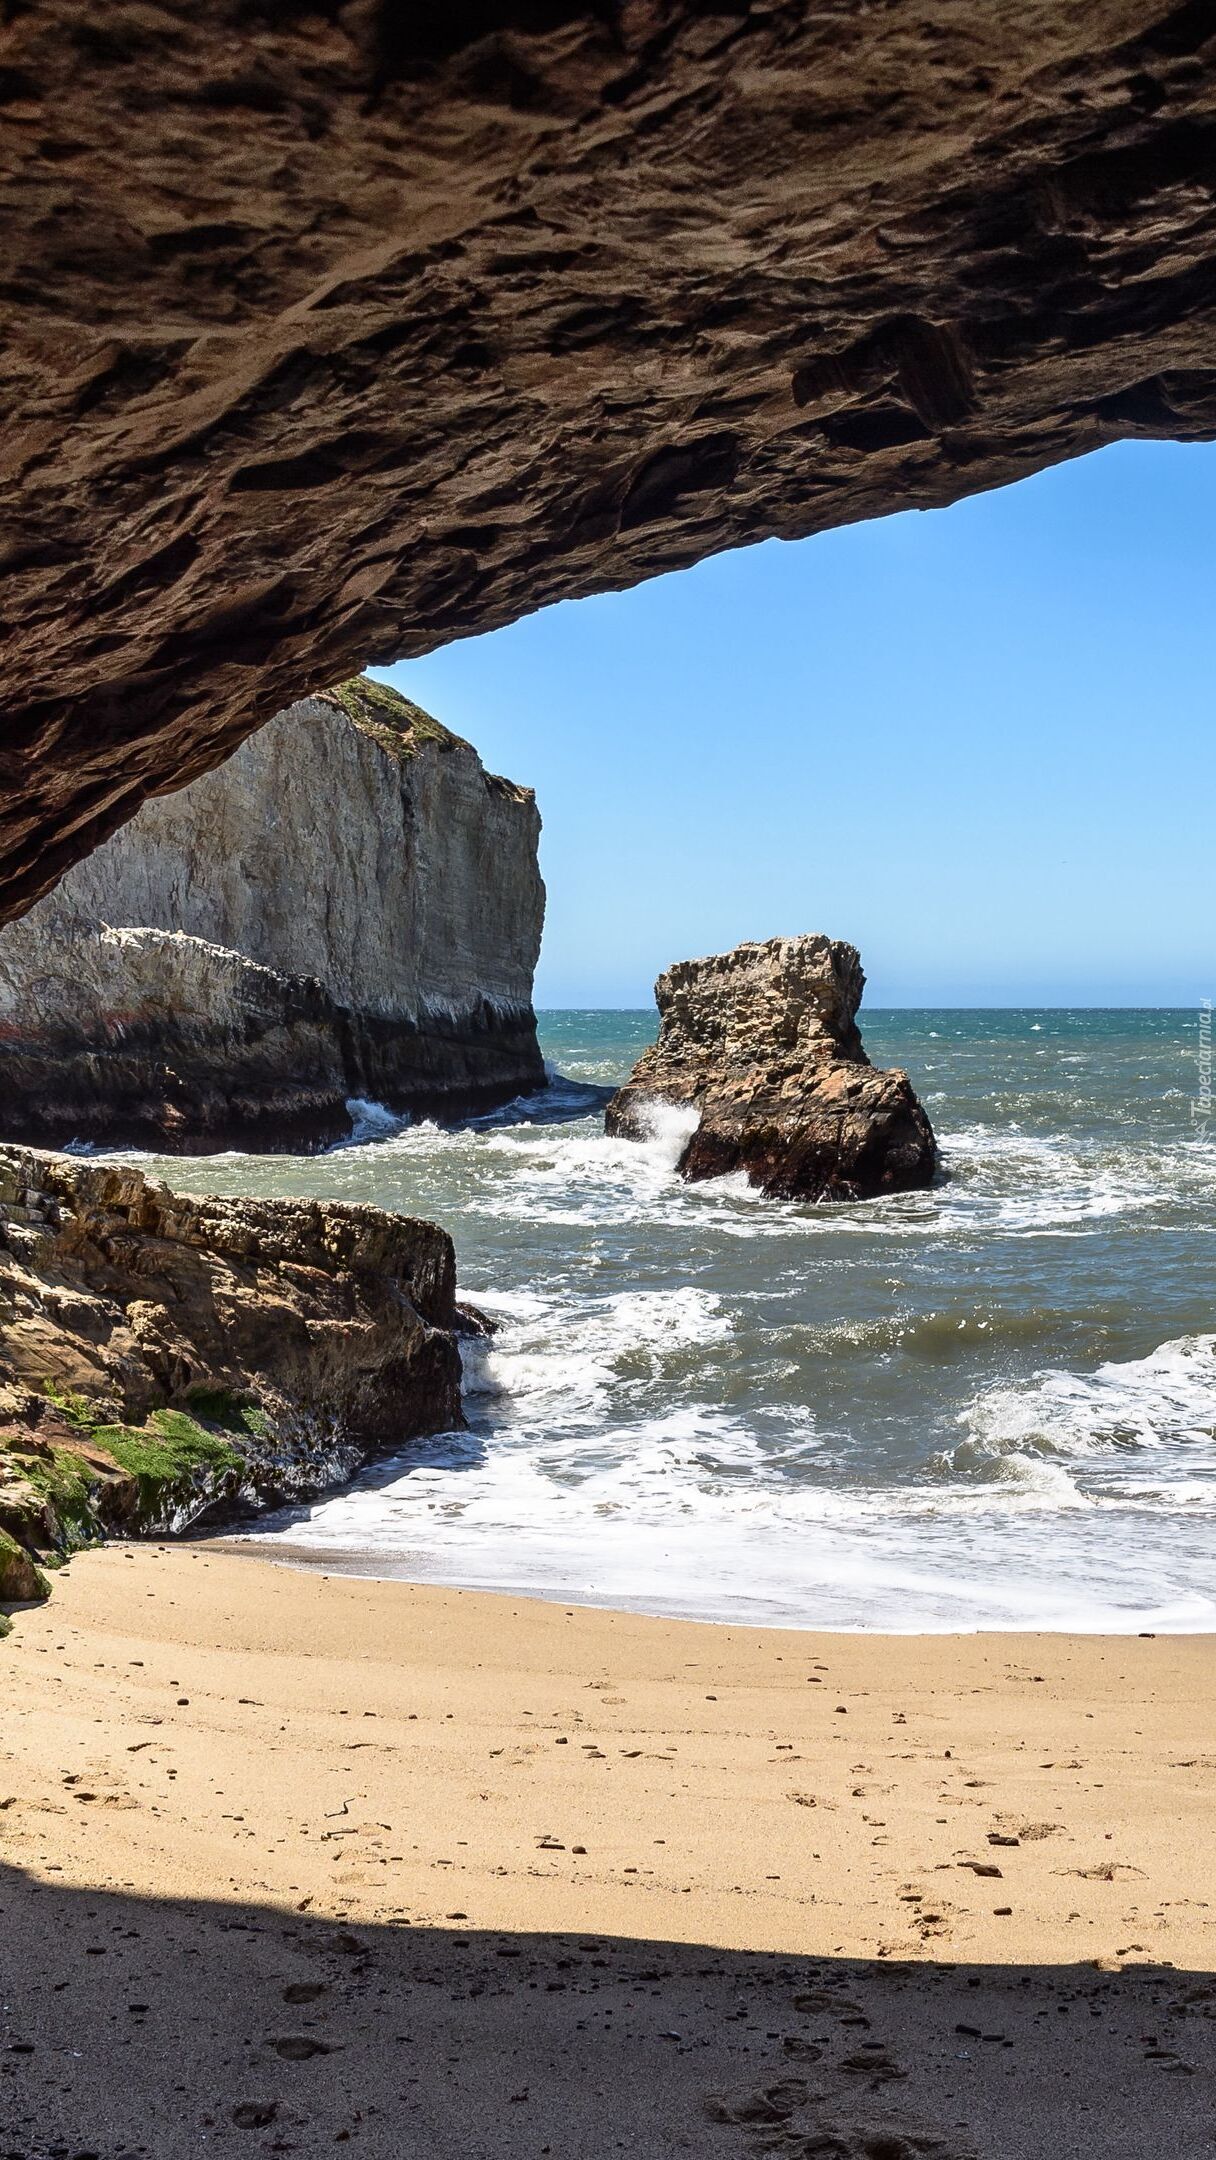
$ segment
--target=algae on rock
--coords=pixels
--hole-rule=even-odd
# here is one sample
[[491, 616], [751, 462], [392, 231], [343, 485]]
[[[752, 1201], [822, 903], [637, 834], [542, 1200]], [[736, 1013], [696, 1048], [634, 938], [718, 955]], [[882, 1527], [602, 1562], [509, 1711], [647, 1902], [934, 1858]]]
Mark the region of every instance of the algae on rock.
[[315, 1493], [419, 1435], [461, 1427], [459, 1333], [478, 1323], [456, 1305], [454, 1248], [442, 1229], [368, 1206], [313, 1202], [195, 1198], [172, 1192], [132, 1167], [0, 1147], [0, 1535], [35, 1567], [37, 1556], [61, 1556], [106, 1534], [175, 1533], [207, 1517]]
[[4, 1530], [0, 1528], [0, 1605], [39, 1601], [49, 1596], [50, 1586], [28, 1551]]

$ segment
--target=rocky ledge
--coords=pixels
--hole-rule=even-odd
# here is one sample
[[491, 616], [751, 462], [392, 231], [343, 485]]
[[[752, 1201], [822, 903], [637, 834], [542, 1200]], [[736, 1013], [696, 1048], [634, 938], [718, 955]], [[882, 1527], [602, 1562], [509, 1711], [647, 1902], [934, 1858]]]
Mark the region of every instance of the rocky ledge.
[[930, 1185], [938, 1163], [931, 1125], [904, 1072], [872, 1067], [855, 1022], [865, 980], [856, 948], [820, 935], [742, 944], [727, 954], [675, 964], [655, 984], [661, 1032], [607, 1108], [608, 1134], [636, 1138], [652, 1135], [656, 1103], [690, 1106], [700, 1115], [677, 1166], [692, 1181], [740, 1171], [771, 1196], [812, 1200], [856, 1200]]
[[22, 920], [0, 932], [0, 1134], [10, 1140], [59, 1147], [75, 1140], [169, 1151], [323, 1145], [352, 1131], [348, 1100], [369, 1097], [397, 1111], [444, 1117], [486, 1110], [545, 1084], [531, 995], [546, 897], [537, 862], [540, 821], [532, 791], [486, 771], [474, 748], [389, 687], [360, 678], [282, 711], [217, 772], [150, 804]]
[[453, 1243], [440, 1228], [363, 1205], [187, 1197], [119, 1164], [98, 1165], [17, 1148], [0, 1148], [0, 1602], [46, 1594], [40, 1567], [105, 1534], [172, 1533], [209, 1518], [320, 1491], [412, 1437], [461, 1426], [459, 1334], [483, 1325], [456, 1304]]

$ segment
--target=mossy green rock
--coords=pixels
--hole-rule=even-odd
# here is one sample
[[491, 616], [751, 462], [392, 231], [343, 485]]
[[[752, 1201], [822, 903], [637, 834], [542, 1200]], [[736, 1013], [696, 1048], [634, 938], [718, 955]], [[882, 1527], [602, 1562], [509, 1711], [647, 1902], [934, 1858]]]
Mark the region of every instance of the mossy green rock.
[[0, 1601], [45, 1595], [34, 1555], [61, 1558], [106, 1536], [171, 1535], [216, 1515], [316, 1493], [413, 1436], [461, 1424], [454, 1253], [447, 1234], [430, 1224], [340, 1203], [192, 1198], [155, 1183], [133, 1168], [3, 1148], [0, 1167], [20, 1199], [0, 1204]]
[[28, 1552], [4, 1531], [0, 1531], [0, 1604], [40, 1601], [49, 1595], [50, 1584]]
[[[155, 1408], [142, 1424], [108, 1422], [85, 1397], [64, 1395], [52, 1388], [47, 1395], [80, 1442], [52, 1447], [22, 1463], [31, 1486], [45, 1494], [59, 1521], [59, 1544], [91, 1539], [103, 1524], [135, 1534], [181, 1529], [223, 1501], [239, 1498], [245, 1485], [246, 1459], [235, 1436], [261, 1437], [266, 1426], [256, 1409], [243, 1413], [249, 1422], [220, 1431], [187, 1410]], [[224, 1401], [226, 1417], [231, 1399], [218, 1390], [200, 1392]]]

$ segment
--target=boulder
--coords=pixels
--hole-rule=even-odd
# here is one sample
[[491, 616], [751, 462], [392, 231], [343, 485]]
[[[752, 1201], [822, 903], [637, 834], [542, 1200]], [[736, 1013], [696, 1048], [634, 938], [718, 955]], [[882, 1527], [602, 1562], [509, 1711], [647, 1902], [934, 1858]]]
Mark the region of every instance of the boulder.
[[0, 1529], [0, 1605], [39, 1601], [49, 1596], [49, 1583], [29, 1553], [6, 1532]]
[[771, 1196], [809, 1200], [857, 1200], [930, 1185], [938, 1164], [933, 1129], [904, 1072], [875, 1070], [866, 1055], [855, 1020], [865, 981], [857, 949], [824, 936], [809, 935], [740, 945], [727, 954], [676, 963], [657, 980], [660, 1034], [607, 1108], [608, 1134], [644, 1139], [655, 1131], [655, 1105], [687, 1106], [698, 1118], [678, 1162], [681, 1174], [694, 1181], [740, 1171]]

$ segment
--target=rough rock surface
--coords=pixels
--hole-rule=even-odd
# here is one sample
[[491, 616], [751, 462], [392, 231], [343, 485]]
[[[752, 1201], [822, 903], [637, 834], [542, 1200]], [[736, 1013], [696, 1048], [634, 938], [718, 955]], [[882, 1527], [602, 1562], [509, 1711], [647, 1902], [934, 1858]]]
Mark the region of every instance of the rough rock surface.
[[655, 984], [661, 1033], [606, 1109], [607, 1132], [636, 1139], [651, 1135], [656, 1102], [687, 1106], [700, 1115], [679, 1159], [680, 1172], [693, 1181], [743, 1170], [751, 1182], [773, 1196], [814, 1200], [855, 1200], [930, 1185], [938, 1156], [932, 1129], [904, 1071], [877, 1071], [866, 1056], [855, 1021], [865, 979], [855, 947], [820, 935], [742, 944], [725, 955], [677, 963]]
[[[40, 1601], [49, 1594], [49, 1584], [28, 1549], [4, 1530], [0, 1529], [0, 1605]], [[5, 1631], [0, 1620], [0, 1633]]]
[[1206, 0], [1028, 0], [1020, 7], [791, 0], [346, 0], [305, 8], [263, 0], [118, 0], [103, 9], [21, 0], [0, 28], [0, 276], [7, 320], [0, 384], [6, 705], [0, 763], [0, 917], [26, 906], [154, 792], [191, 780], [292, 699], [365, 665], [504, 622], [551, 599], [615, 587], [766, 534], [797, 535], [901, 507], [942, 504], [1124, 436], [1198, 438], [1216, 435], [1216, 18]]
[[462, 1426], [458, 1329], [471, 1324], [456, 1306], [454, 1248], [440, 1228], [363, 1205], [187, 1197], [170, 1191], [133, 1168], [0, 1148], [0, 1532], [27, 1551], [61, 1552], [100, 1533], [177, 1530], [211, 1512], [318, 1491], [411, 1437]]
[[297, 1145], [349, 1133], [348, 1098], [365, 1096], [426, 1115], [482, 1110], [544, 1083], [531, 997], [545, 902], [536, 859], [540, 823], [531, 791], [487, 773], [473, 749], [391, 689], [358, 681], [280, 713], [217, 772], [148, 806], [21, 920], [0, 931], [0, 1134], [53, 1145], [78, 1140], [172, 1148]]

